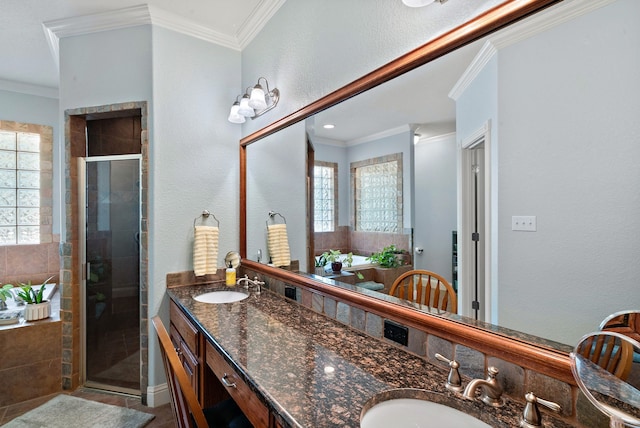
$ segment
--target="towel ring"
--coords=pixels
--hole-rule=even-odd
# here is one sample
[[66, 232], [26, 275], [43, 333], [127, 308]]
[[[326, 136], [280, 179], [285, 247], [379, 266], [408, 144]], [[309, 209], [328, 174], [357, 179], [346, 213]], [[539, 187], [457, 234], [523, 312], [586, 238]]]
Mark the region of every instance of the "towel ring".
[[275, 216], [277, 215], [281, 217], [283, 220], [283, 224], [286, 224], [286, 218], [281, 214], [273, 211], [269, 211], [268, 216], [269, 214], [269, 217], [266, 222], [267, 228], [269, 225], [269, 219], [273, 220], [274, 224], [276, 224]]
[[212, 218], [216, 220], [217, 225], [219, 228], [219, 221], [215, 216], [215, 215], [211, 213], [207, 210], [206, 209], [202, 212], [201, 216], [196, 217], [194, 220], [194, 228], [195, 228], [197, 220], [200, 218], [201, 218], [203, 223], [211, 216]]

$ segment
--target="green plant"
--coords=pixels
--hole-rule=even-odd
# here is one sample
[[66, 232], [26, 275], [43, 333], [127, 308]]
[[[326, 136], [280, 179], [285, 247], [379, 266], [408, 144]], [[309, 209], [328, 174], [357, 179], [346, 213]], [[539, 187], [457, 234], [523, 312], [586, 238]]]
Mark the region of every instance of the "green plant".
[[324, 252], [321, 257], [324, 257], [327, 262], [331, 263], [339, 261], [339, 257], [341, 254], [340, 250], [331, 250], [331, 248], [328, 252]]
[[315, 267], [325, 267], [328, 262], [326, 259], [325, 254], [327, 253], [324, 253], [315, 259]]
[[391, 244], [380, 251], [372, 254], [365, 260], [368, 260], [379, 265], [380, 267], [387, 268], [393, 268], [397, 267], [401, 265], [401, 263], [397, 256], [399, 254], [403, 254], [405, 251], [398, 249], [395, 245]]
[[38, 304], [43, 302], [43, 295], [46, 283], [54, 277], [51, 276], [41, 284], [40, 288], [37, 291], [33, 289], [33, 287], [30, 280], [28, 283], [17, 282], [20, 289], [17, 293], [18, 296], [28, 304]]
[[351, 252], [349, 252], [345, 257], [343, 260], [344, 263], [346, 263], [347, 267], [351, 267], [353, 262], [353, 253]]
[[6, 302], [5, 301], [10, 298], [13, 298], [13, 294], [10, 290], [15, 287], [11, 284], [6, 284], [1, 287], [0, 288], [0, 301]]

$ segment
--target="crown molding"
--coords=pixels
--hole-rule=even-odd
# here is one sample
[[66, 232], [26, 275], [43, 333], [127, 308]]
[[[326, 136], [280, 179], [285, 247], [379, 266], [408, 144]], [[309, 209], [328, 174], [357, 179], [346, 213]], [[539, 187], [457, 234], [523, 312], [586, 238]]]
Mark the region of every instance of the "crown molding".
[[442, 141], [456, 137], [456, 131], [430, 137], [421, 137], [416, 144], [416, 145], [421, 144], [433, 143]]
[[238, 45], [240, 50], [245, 48], [257, 35], [285, 2], [287, 0], [263, 0], [252, 12], [246, 20], [241, 25], [236, 35]]
[[449, 93], [450, 98], [457, 100], [483, 69], [489, 61], [499, 50], [532, 37], [566, 22], [586, 14], [614, 2], [616, 0], [566, 0], [558, 5], [542, 11], [514, 25], [508, 27], [491, 36]]
[[402, 125], [397, 127], [385, 130], [377, 133], [351, 140], [347, 141], [345, 144], [348, 146], [353, 146], [361, 144], [391, 136], [412, 131], [412, 125]]
[[54, 99], [59, 99], [59, 92], [58, 88], [49, 87], [18, 82], [7, 80], [0, 79], [0, 90], [25, 94]]
[[57, 66], [59, 67], [59, 42], [60, 38], [126, 28], [135, 26], [151, 24], [228, 48], [239, 51], [251, 42], [252, 40], [287, 0], [263, 0], [252, 12], [248, 18], [244, 21], [235, 35], [230, 35], [217, 31], [156, 7], [145, 4], [116, 10], [93, 14], [48, 21], [42, 24], [44, 33]]

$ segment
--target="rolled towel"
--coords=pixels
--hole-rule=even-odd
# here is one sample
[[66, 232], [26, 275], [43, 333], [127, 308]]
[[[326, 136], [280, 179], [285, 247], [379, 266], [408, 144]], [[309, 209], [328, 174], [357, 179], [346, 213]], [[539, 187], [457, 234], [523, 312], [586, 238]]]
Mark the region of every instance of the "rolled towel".
[[287, 233], [286, 224], [276, 224], [272, 225], [268, 225], [268, 244], [269, 252], [273, 265], [278, 267], [285, 266], [289, 266], [291, 261], [290, 252]]
[[212, 226], [195, 226], [194, 239], [194, 251], [193, 255], [194, 273], [197, 276], [202, 276], [208, 274], [215, 274], [217, 270], [218, 242], [218, 238], [219, 232], [218, 227]]

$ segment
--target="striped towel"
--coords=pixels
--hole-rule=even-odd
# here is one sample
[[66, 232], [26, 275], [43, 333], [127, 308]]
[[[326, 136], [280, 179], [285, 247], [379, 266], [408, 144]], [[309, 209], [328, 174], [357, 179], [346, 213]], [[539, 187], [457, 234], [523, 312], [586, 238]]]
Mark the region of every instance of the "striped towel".
[[273, 225], [268, 225], [268, 247], [273, 265], [277, 267], [285, 266], [289, 266], [291, 261], [290, 254], [290, 248], [289, 248], [286, 224], [277, 224]]
[[194, 270], [195, 276], [202, 276], [206, 274], [215, 274], [217, 270], [218, 244], [218, 236], [219, 232], [218, 227], [212, 226], [195, 226], [194, 241], [194, 251], [193, 256]]

